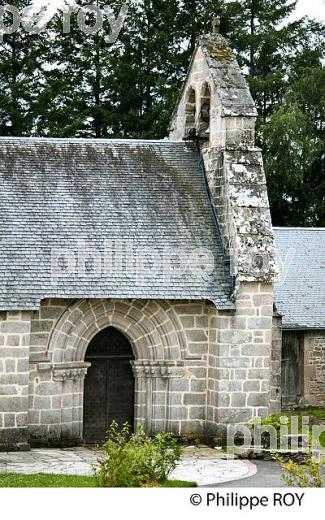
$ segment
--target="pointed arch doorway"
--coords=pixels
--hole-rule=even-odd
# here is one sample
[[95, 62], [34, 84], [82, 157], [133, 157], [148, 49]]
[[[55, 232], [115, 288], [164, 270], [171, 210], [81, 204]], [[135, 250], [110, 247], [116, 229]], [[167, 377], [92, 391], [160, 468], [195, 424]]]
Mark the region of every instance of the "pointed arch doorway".
[[105, 441], [105, 435], [109, 427], [114, 420], [121, 425], [127, 422], [132, 425], [134, 421], [134, 389], [135, 385], [131, 362], [135, 359], [131, 344], [124, 334], [112, 327], [108, 327], [97, 334], [89, 344], [86, 352], [85, 361], [91, 364], [85, 379], [84, 396], [83, 438], [86, 443], [99, 443]]

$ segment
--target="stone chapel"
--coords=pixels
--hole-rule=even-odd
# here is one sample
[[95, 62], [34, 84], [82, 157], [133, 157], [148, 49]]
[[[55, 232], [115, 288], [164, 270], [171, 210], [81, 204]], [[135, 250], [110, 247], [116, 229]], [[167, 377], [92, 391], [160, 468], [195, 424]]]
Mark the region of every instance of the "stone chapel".
[[182, 437], [193, 435], [218, 439], [225, 436], [227, 425], [248, 424], [255, 416], [265, 416], [281, 407], [279, 340], [279, 318], [274, 313], [274, 284], [278, 273], [274, 238], [261, 152], [255, 145], [256, 107], [228, 41], [217, 33], [200, 37], [171, 122], [169, 139], [157, 141], [30, 138], [0, 138], [0, 449], [27, 449], [31, 446], [64, 446], [102, 442], [111, 421], [141, 423], [147, 432], [170, 431]]

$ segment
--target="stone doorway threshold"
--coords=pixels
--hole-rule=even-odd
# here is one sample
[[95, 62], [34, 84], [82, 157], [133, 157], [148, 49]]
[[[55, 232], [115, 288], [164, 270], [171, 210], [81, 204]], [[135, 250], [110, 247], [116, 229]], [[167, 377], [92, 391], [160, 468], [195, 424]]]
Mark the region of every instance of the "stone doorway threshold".
[[[92, 475], [92, 467], [102, 455], [101, 451], [88, 447], [75, 447], [77, 448], [54, 449], [33, 449], [28, 452], [0, 452], [0, 473], [21, 473], [25, 474], [44, 473], [74, 475]], [[183, 451], [183, 456], [177, 467], [172, 473], [170, 478], [197, 482], [199, 486], [225, 483], [253, 476], [256, 472], [256, 466], [249, 461], [235, 459], [210, 448], [187, 447]]]

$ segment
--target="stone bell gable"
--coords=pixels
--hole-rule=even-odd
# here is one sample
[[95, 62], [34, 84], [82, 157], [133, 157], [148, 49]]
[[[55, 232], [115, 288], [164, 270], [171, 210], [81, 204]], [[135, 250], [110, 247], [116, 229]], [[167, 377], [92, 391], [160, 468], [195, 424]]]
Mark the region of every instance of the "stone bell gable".
[[278, 371], [272, 353], [273, 284], [277, 275], [274, 241], [262, 154], [255, 144], [255, 128], [257, 111], [246, 80], [242, 73], [228, 40], [219, 34], [213, 33], [199, 38], [180, 97], [173, 114], [170, 126], [170, 139], [196, 141], [203, 161], [208, 193], [225, 252], [230, 260], [230, 267], [234, 282], [235, 312], [220, 313], [216, 321], [216, 341], [211, 343], [208, 359], [207, 420], [206, 428], [212, 432], [222, 432], [227, 424], [249, 422], [255, 415], [263, 415], [279, 409], [279, 396], [276, 375]]
[[170, 139], [186, 140], [197, 136], [201, 146], [210, 194], [222, 236], [224, 247], [231, 260], [232, 272], [238, 282], [247, 281], [272, 282], [277, 274], [272, 226], [261, 150], [255, 146], [255, 126], [257, 114], [256, 108], [247, 84], [228, 41], [219, 34], [209, 34], [199, 39], [179, 101], [174, 112], [170, 126]]

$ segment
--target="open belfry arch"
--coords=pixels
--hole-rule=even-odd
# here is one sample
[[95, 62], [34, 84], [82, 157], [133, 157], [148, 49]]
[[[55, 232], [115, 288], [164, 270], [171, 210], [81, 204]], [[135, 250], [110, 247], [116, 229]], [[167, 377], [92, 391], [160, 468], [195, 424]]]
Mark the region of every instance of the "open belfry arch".
[[[0, 394], [0, 446], [25, 448], [29, 445], [77, 444], [84, 441], [83, 421], [85, 381], [92, 362], [111, 364], [109, 339], [106, 355], [89, 347], [105, 330], [114, 329], [131, 345], [130, 358], [134, 380], [134, 418], [150, 432], [172, 431], [181, 436], [195, 435], [213, 439], [225, 437], [227, 425], [243, 424], [279, 408], [279, 396], [276, 392], [272, 354], [273, 283], [277, 272], [271, 220], [261, 151], [255, 147], [256, 109], [248, 88], [228, 41], [215, 32], [199, 38], [185, 83], [171, 121], [169, 140], [154, 141], [0, 139], [0, 187], [13, 193], [9, 214], [20, 248], [16, 258], [10, 232], [7, 238], [8, 248], [1, 251], [6, 272], [0, 296], [1, 319], [0, 370], [6, 393]], [[145, 245], [145, 250], [159, 253], [184, 251], [183, 262], [188, 262], [187, 270], [172, 278], [162, 271], [123, 274], [113, 270], [83, 278], [74, 272], [60, 273], [53, 284], [51, 280], [49, 251], [60, 247], [68, 250], [79, 236], [91, 242], [99, 255], [107, 252], [107, 240], [113, 257], [121, 254], [116, 245], [121, 238]], [[208, 273], [199, 271], [192, 251], [208, 251], [212, 268]], [[25, 270], [14, 269], [18, 258], [25, 258]], [[1, 164], [11, 165], [11, 177]], [[106, 248], [93, 238], [106, 240]]]
[[191, 130], [196, 127], [196, 116], [197, 112], [196, 97], [196, 93], [194, 88], [190, 87], [187, 92], [186, 97], [185, 119], [184, 138], [189, 138], [191, 134]]
[[201, 89], [200, 100], [200, 107], [199, 118], [197, 126], [197, 132], [198, 136], [202, 139], [210, 137], [210, 129], [211, 107], [211, 89], [209, 83], [204, 82]]

